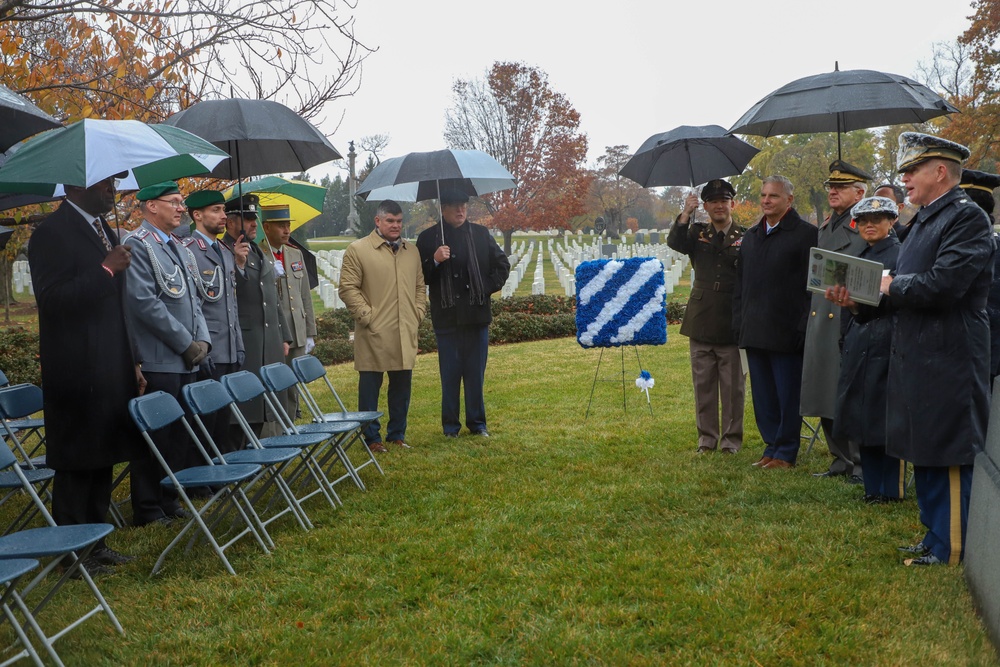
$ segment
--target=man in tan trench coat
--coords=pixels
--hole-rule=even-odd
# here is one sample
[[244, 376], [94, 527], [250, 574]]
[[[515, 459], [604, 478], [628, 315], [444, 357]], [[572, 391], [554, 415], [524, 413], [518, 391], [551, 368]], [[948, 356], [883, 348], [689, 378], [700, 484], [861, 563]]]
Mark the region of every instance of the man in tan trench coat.
[[[405, 434], [411, 391], [412, 373], [417, 351], [418, 326], [426, 311], [426, 292], [419, 253], [415, 246], [401, 239], [403, 212], [396, 202], [387, 199], [378, 206], [375, 219], [375, 230], [368, 236], [352, 243], [344, 253], [339, 294], [355, 321], [354, 351], [355, 367], [359, 373], [358, 410], [376, 411], [384, 373], [388, 374], [388, 422], [386, 432], [386, 442], [406, 449]], [[381, 438], [379, 420], [374, 420], [365, 429], [364, 436], [369, 448], [377, 453], [386, 451]]]

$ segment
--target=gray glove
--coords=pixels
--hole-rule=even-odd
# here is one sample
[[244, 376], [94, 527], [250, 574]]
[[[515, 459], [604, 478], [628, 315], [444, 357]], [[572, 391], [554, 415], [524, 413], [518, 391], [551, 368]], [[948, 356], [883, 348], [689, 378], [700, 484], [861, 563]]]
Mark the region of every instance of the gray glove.
[[207, 343], [203, 341], [193, 341], [185, 351], [182, 356], [187, 368], [192, 369], [196, 368], [205, 358], [208, 354], [209, 348]]

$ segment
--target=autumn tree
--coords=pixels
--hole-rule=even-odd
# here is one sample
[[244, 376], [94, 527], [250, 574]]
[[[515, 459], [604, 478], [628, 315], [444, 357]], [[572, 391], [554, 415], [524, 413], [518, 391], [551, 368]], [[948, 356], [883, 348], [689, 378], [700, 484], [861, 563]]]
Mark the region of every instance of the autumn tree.
[[458, 80], [453, 84], [453, 106], [447, 110], [444, 137], [448, 146], [455, 149], [474, 149], [484, 151], [499, 161], [515, 178], [514, 188], [483, 197], [490, 218], [489, 226], [503, 231], [505, 252], [510, 252], [512, 234], [519, 230], [558, 228], [567, 229], [572, 218], [583, 211], [590, 178], [584, 167], [588, 142], [580, 127], [580, 116], [565, 96], [553, 90], [544, 71], [521, 63], [495, 62], [484, 79]]
[[607, 146], [605, 153], [598, 158], [596, 167], [592, 172], [593, 177], [589, 192], [589, 207], [595, 215], [603, 217], [606, 223], [609, 238], [617, 238], [625, 231], [625, 219], [633, 212], [639, 202], [647, 198], [647, 190], [631, 179], [621, 176], [619, 172], [632, 156], [627, 145]]
[[317, 115], [327, 101], [353, 93], [359, 82], [360, 64], [370, 51], [353, 36], [353, 17], [331, 0], [253, 0], [237, 3], [226, 0], [97, 0], [0, 0], [0, 61], [6, 86], [24, 94], [62, 121], [88, 117], [131, 118], [156, 121], [202, 98], [217, 97], [279, 98], [307, 118]]

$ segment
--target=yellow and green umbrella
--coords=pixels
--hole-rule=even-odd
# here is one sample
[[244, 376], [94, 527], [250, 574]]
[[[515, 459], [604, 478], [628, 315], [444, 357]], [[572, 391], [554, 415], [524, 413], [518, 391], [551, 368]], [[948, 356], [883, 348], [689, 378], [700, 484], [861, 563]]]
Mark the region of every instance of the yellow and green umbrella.
[[[287, 217], [291, 219], [291, 227], [292, 231], [321, 214], [327, 191], [324, 187], [306, 182], [274, 176], [268, 176], [242, 183], [241, 189], [244, 194], [253, 193], [257, 195], [263, 212], [263, 220], [267, 219], [269, 210], [287, 209]], [[238, 186], [233, 186], [224, 192], [227, 201], [238, 198]]]

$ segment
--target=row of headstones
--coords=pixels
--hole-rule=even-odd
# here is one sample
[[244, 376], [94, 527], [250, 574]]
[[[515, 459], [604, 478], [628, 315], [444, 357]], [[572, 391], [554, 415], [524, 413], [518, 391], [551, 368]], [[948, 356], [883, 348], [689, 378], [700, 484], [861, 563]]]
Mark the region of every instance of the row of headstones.
[[532, 295], [545, 295], [544, 265], [545, 248], [543, 244], [539, 249], [532, 285]]
[[320, 250], [315, 252], [319, 277], [319, 282], [317, 290], [325, 308], [332, 309], [339, 309], [345, 307], [339, 296], [338, 290], [344, 250]]
[[17, 293], [27, 292], [32, 295], [34, 295], [29, 266], [27, 260], [18, 260], [13, 262], [12, 269], [13, 291]]
[[501, 290], [501, 298], [508, 298], [512, 296], [517, 289], [526, 272], [536, 247], [535, 242], [526, 243], [523, 247], [520, 242], [512, 247], [512, 254], [508, 258], [511, 263], [511, 269], [507, 280]]
[[[664, 244], [606, 244], [581, 246], [570, 240], [565, 246], [555, 245], [552, 254], [554, 262], [557, 257], [561, 257], [566, 266], [563, 270], [557, 266], [557, 277], [561, 270], [575, 274], [576, 267], [583, 261], [600, 258], [623, 259], [638, 257], [654, 257], [660, 260], [664, 267], [666, 290], [669, 295], [679, 283], [684, 269], [688, 262], [687, 256], [673, 250]], [[569, 280], [560, 277], [560, 281], [567, 295], [575, 294], [575, 279], [572, 292], [568, 286]]]

